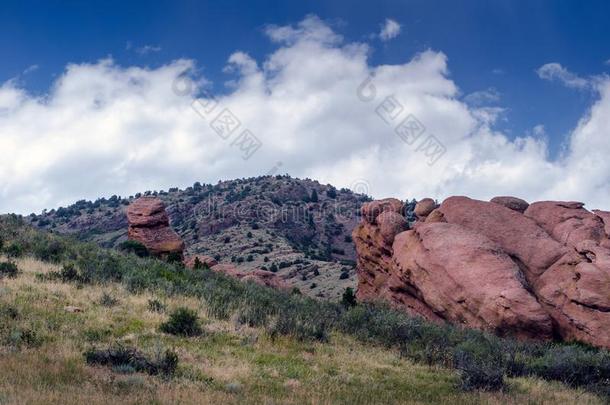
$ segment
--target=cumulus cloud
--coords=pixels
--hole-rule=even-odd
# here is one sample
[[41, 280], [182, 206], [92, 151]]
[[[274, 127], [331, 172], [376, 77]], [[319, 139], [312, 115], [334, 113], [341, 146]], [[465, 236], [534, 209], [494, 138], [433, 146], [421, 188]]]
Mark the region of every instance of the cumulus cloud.
[[335, 44], [339, 43], [343, 40], [342, 36], [336, 33], [325, 23], [318, 17], [314, 15], [310, 15], [295, 26], [290, 25], [284, 26], [270, 25], [266, 27], [265, 32], [270, 39], [275, 42], [291, 45], [297, 42], [308, 41], [317, 42], [323, 44]]
[[549, 63], [540, 67], [537, 71], [538, 76], [542, 79], [550, 81], [559, 81], [567, 87], [581, 90], [590, 88], [590, 81], [571, 72], [558, 63]]
[[278, 46], [267, 58], [257, 61], [243, 51], [236, 51], [227, 61], [227, 69], [235, 77], [229, 89], [220, 95], [209, 94], [207, 78], [200, 76], [194, 60], [177, 60], [156, 68], [121, 66], [111, 60], [68, 65], [46, 95], [32, 95], [11, 80], [0, 87], [0, 212], [35, 212], [80, 200], [115, 194], [126, 196], [140, 191], [184, 187], [196, 181], [213, 182], [223, 179], [261, 175], [277, 170], [301, 177], [310, 177], [341, 187], [356, 187], [378, 197], [422, 198], [428, 196], [439, 199], [456, 194], [486, 199], [499, 194], [512, 194], [528, 199], [582, 199], [592, 207], [610, 208], [610, 145], [607, 141], [610, 124], [610, 79], [594, 84], [599, 97], [574, 130], [563, 157], [550, 161], [545, 137], [538, 130], [514, 139], [492, 128], [499, 113], [488, 106], [475, 106], [463, 101], [458, 87], [449, 76], [447, 56], [429, 49], [398, 65], [374, 65], [367, 59], [371, 49], [365, 44], [346, 42], [320, 19], [311, 15], [297, 25], [268, 27], [266, 33]]
[[380, 30], [379, 37], [382, 41], [387, 41], [392, 39], [398, 36], [401, 30], [401, 25], [393, 19], [385, 19], [385, 21]]

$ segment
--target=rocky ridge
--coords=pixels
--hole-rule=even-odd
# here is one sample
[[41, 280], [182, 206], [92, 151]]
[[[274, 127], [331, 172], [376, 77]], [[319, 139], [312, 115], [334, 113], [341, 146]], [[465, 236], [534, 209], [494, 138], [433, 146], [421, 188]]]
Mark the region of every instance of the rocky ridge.
[[356, 288], [355, 265], [356, 255], [351, 233], [359, 220], [360, 206], [370, 198], [345, 189], [339, 189], [307, 179], [298, 179], [283, 175], [224, 181], [214, 185], [196, 183], [184, 189], [173, 188], [166, 191], [150, 191], [125, 198], [115, 196], [94, 201], [80, 201], [70, 206], [46, 211], [26, 217], [29, 223], [47, 231], [72, 235], [82, 240], [95, 242], [103, 247], [116, 248], [128, 239], [127, 207], [141, 196], [157, 197], [164, 203], [171, 226], [184, 242], [184, 254], [186, 258], [198, 255], [207, 256], [216, 261], [233, 265], [238, 271], [249, 272], [258, 270], [274, 272], [307, 295], [327, 299], [339, 299], [347, 287]]

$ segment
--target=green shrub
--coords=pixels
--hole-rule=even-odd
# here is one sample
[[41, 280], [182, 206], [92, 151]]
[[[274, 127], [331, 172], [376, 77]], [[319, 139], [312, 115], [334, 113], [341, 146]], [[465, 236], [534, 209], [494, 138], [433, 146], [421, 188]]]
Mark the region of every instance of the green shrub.
[[101, 305], [105, 307], [113, 307], [119, 304], [119, 300], [111, 295], [105, 292], [104, 292], [101, 297], [99, 303]]
[[561, 345], [553, 345], [545, 351], [543, 355], [530, 361], [526, 370], [527, 374], [539, 376], [546, 379], [553, 380], [557, 380], [573, 387], [584, 386], [595, 386], [601, 388], [600, 385], [605, 384], [607, 389], [610, 385], [610, 352], [600, 352], [594, 349], [576, 345], [567, 346]]
[[43, 342], [42, 338], [36, 330], [29, 328], [18, 327], [12, 331], [9, 337], [9, 343], [15, 347], [20, 348], [24, 346], [28, 348], [32, 348], [41, 346]]
[[65, 264], [60, 271], [56, 272], [49, 272], [47, 277], [53, 280], [59, 280], [66, 283], [71, 282], [83, 282], [84, 279], [73, 264]]
[[267, 331], [273, 339], [278, 336], [291, 336], [300, 341], [314, 341], [327, 342], [329, 339], [329, 319], [323, 316], [323, 309], [319, 312], [312, 306], [297, 308], [290, 306], [281, 309], [275, 318], [267, 327]]
[[202, 331], [201, 327], [199, 324], [199, 318], [196, 311], [184, 307], [180, 307], [171, 313], [168, 320], [160, 325], [160, 330], [165, 333], [181, 336], [186, 336], [188, 337], [201, 335]]
[[341, 302], [345, 308], [349, 309], [350, 308], [354, 307], [357, 303], [355, 295], [353, 290], [351, 287], [347, 287], [349, 288], [346, 288], [342, 296], [342, 298]]
[[66, 250], [65, 242], [57, 239], [52, 239], [46, 242], [42, 241], [33, 245], [32, 250], [33, 255], [40, 260], [48, 262], [57, 263], [62, 259], [65, 254]]
[[205, 269], [209, 268], [208, 262], [204, 263], [200, 261], [199, 257], [195, 257], [195, 259], [193, 265], [193, 269], [196, 270], [200, 270], [205, 268]]
[[148, 310], [151, 312], [161, 313], [165, 312], [166, 306], [162, 302], [157, 299], [149, 299], [148, 302]]
[[460, 371], [461, 381], [461, 389], [468, 391], [477, 389], [489, 391], [495, 391], [504, 389], [504, 373], [503, 354], [495, 339], [489, 339], [485, 336], [481, 335], [474, 335], [455, 347], [453, 357], [454, 367]]
[[0, 263], [0, 278], [3, 277], [16, 278], [19, 272], [18, 268], [16, 264], [12, 262], [4, 262]]
[[127, 240], [119, 245], [119, 250], [126, 253], [131, 253], [136, 255], [139, 257], [147, 257], [151, 254], [146, 247], [141, 243], [137, 241], [133, 240]]
[[183, 259], [182, 254], [179, 252], [171, 252], [167, 257], [167, 262], [170, 263], [174, 264], [178, 263], [182, 263]]
[[8, 257], [13, 258], [18, 258], [23, 256], [23, 250], [22, 246], [18, 244], [13, 243], [4, 248], [4, 252]]
[[132, 369], [138, 372], [145, 372], [151, 375], [164, 375], [169, 376], [174, 374], [177, 368], [179, 361], [177, 354], [174, 351], [167, 349], [162, 355], [155, 359], [151, 359], [143, 354], [135, 348], [131, 347], [124, 347], [119, 345], [105, 349], [89, 349], [84, 354], [86, 362], [91, 365], [99, 365], [111, 367], [115, 370], [125, 370]]
[[504, 377], [504, 370], [496, 364], [474, 359], [465, 353], [458, 360], [459, 365], [456, 369], [460, 370], [461, 383], [460, 388], [466, 391], [476, 390], [493, 391], [503, 390], [505, 388]]

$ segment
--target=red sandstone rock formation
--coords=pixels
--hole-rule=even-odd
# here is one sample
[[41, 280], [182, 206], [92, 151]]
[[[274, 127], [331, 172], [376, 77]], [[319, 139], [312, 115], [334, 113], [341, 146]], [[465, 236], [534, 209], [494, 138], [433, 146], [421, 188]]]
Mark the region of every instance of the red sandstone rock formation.
[[397, 203], [368, 203], [362, 209], [369, 214], [354, 231], [353, 235], [358, 253], [358, 272], [359, 284], [357, 296], [360, 300], [384, 300], [411, 313], [435, 321], [445, 320], [453, 323], [519, 337], [547, 339], [554, 335], [567, 340], [576, 340], [610, 348], [610, 257], [608, 227], [609, 212], [597, 211], [592, 213], [584, 209], [582, 203], [566, 202], [538, 202], [529, 206], [521, 200], [503, 197], [492, 202], [477, 201], [464, 197], [451, 197], [421, 218], [411, 230], [398, 226], [381, 226], [387, 222], [399, 224]]
[[171, 254], [177, 254], [181, 256], [184, 249], [184, 244], [181, 238], [172, 229], [169, 224], [169, 219], [165, 209], [165, 205], [160, 199], [153, 197], [141, 197], [127, 207], [128, 229], [128, 238], [142, 243], [149, 251], [152, 255], [165, 258]]
[[269, 271], [257, 270], [246, 272], [241, 271], [231, 264], [221, 264], [223, 263], [212, 266], [211, 269], [214, 271], [223, 273], [231, 277], [244, 281], [244, 282], [251, 281], [257, 284], [277, 289], [283, 289], [287, 290], [290, 288], [288, 284], [274, 273]]
[[489, 239], [455, 224], [443, 223], [425, 223], [416, 225], [415, 229], [397, 235], [393, 247], [393, 261], [395, 273], [391, 276], [399, 275], [402, 282], [410, 284], [422, 301], [426, 303], [435, 314], [453, 323], [484, 329], [504, 335], [509, 334], [526, 337], [550, 338], [552, 334], [551, 319], [532, 295], [527, 291], [522, 282], [519, 267]]

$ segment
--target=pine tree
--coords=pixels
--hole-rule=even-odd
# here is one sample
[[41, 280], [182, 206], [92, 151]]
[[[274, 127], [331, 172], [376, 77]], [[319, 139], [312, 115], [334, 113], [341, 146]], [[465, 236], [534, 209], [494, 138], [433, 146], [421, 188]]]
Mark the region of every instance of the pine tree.
[[344, 307], [349, 309], [350, 308], [356, 306], [357, 302], [356, 303], [356, 298], [353, 289], [349, 287], [345, 289], [345, 290], [342, 297], [342, 303]]
[[312, 190], [310, 201], [316, 203], [318, 202], [318, 195], [316, 190], [314, 188], [313, 191]]

